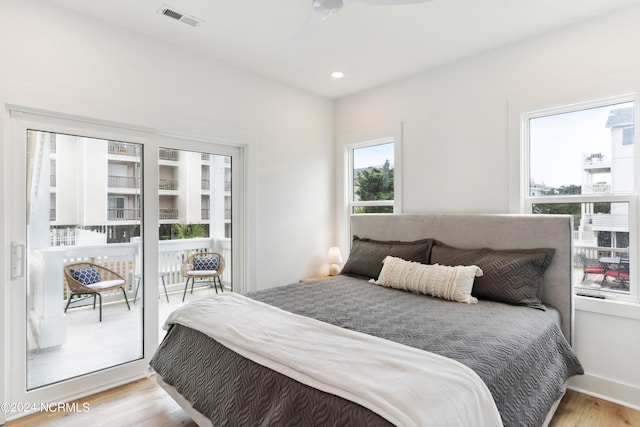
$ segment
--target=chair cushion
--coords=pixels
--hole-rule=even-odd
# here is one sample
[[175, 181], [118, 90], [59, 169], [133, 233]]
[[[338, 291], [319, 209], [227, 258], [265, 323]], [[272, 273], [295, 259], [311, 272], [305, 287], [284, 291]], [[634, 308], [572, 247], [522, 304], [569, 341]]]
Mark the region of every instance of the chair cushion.
[[191, 271], [187, 271], [187, 275], [192, 276], [198, 276], [205, 277], [215, 275], [217, 272], [217, 270], [189, 270]]
[[214, 271], [218, 269], [219, 265], [219, 257], [214, 257], [203, 256], [199, 257], [194, 257], [194, 270], [201, 271], [205, 270], [210, 271]]
[[107, 280], [96, 283], [89, 285], [88, 286], [93, 289], [98, 290], [106, 289], [109, 288], [117, 286], [121, 286], [125, 284], [125, 281], [120, 279], [117, 279], [113, 280]]
[[624, 272], [622, 272], [615, 270], [607, 270], [605, 273], [606, 276], [611, 277], [624, 279], [628, 279], [629, 278], [629, 274]]
[[83, 269], [75, 269], [71, 268], [70, 271], [71, 274], [74, 279], [82, 284], [87, 285], [93, 284], [101, 281], [101, 278], [98, 273], [97, 267], [93, 266]]
[[584, 273], [602, 274], [604, 273], [604, 269], [602, 267], [594, 266], [589, 266], [591, 267], [587, 267], [584, 269]]

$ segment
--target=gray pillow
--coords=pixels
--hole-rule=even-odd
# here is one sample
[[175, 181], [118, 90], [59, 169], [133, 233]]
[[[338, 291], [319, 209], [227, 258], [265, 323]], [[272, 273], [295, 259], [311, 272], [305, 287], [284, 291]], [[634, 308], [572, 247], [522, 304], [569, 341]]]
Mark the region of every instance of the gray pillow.
[[359, 276], [369, 278], [377, 279], [383, 266], [383, 260], [388, 256], [398, 257], [410, 261], [424, 263], [428, 262], [430, 249], [433, 243], [433, 239], [424, 239], [410, 242], [394, 241], [384, 241], [361, 238], [354, 236], [351, 250], [348, 258], [341, 272], [343, 274]]
[[496, 250], [487, 248], [475, 249], [461, 249], [449, 246], [441, 242], [435, 241], [431, 251], [430, 263], [453, 266], [462, 265], [476, 265], [481, 268], [484, 273], [482, 277], [477, 277], [474, 282], [472, 295], [480, 299], [486, 299], [518, 305], [522, 305], [545, 310], [541, 300], [542, 288], [542, 279], [545, 271], [550, 264], [555, 253], [554, 249], [548, 248], [505, 250]]

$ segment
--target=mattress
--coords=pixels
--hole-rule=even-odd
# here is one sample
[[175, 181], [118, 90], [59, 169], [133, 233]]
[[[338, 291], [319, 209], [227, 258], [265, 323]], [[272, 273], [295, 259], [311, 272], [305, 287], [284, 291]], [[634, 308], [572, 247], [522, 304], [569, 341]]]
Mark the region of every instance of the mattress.
[[[559, 313], [550, 306], [546, 311], [482, 300], [476, 305], [457, 303], [368, 284], [366, 280], [341, 275], [332, 278], [301, 284], [294, 284], [247, 294], [252, 298], [294, 313], [424, 350], [457, 360], [475, 371], [489, 388], [504, 424], [508, 426], [541, 426], [554, 401], [562, 395], [566, 378], [584, 372], [561, 331]], [[333, 395], [313, 389], [242, 357], [201, 333], [179, 325], [173, 325], [152, 360], [151, 365], [162, 377], [164, 381], [174, 387], [200, 412], [212, 421], [212, 425], [390, 425], [387, 421], [369, 410]]]

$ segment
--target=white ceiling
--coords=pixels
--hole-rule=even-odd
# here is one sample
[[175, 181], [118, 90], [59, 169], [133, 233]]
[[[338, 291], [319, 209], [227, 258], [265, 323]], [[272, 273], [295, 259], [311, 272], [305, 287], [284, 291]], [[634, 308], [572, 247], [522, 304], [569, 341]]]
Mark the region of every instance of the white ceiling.
[[[325, 20], [312, 37], [299, 47], [293, 43], [308, 17], [311, 9], [311, 0], [49, 0], [60, 5], [171, 44], [203, 54], [221, 61], [329, 98], [338, 98], [399, 79], [455, 60], [596, 16], [639, 0], [433, 0], [426, 3], [398, 6], [368, 6], [346, 0], [342, 10]], [[157, 13], [165, 5], [201, 20], [201, 25], [193, 27]], [[335, 70], [344, 71], [345, 77], [340, 80], [330, 79], [330, 73]]]

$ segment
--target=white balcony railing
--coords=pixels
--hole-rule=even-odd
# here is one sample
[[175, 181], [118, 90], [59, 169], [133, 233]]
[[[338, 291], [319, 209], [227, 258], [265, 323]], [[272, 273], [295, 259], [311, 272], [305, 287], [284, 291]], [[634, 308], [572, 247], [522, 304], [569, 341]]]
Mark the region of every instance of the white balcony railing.
[[605, 193], [610, 193], [611, 191], [611, 185], [607, 183], [598, 183], [596, 184], [588, 184], [583, 186], [582, 190], [582, 194], [591, 194], [598, 193], [596, 194]]
[[629, 254], [629, 248], [621, 248], [601, 247], [574, 245], [574, 265], [577, 266], [582, 265], [578, 255], [579, 253], [583, 253], [588, 258], [595, 259], [599, 259], [603, 257], [613, 257], [628, 258]]
[[108, 148], [108, 153], [111, 154], [139, 157], [139, 149], [138, 145], [120, 142], [109, 141]]
[[133, 176], [128, 176], [108, 175], [108, 184], [109, 188], [131, 188], [140, 189], [140, 178]]
[[163, 148], [159, 148], [159, 159], [166, 160], [177, 161], [179, 158], [179, 151], [177, 150]]
[[226, 238], [219, 239], [213, 238], [194, 238], [190, 239], [165, 240], [159, 242], [159, 261], [158, 263], [159, 273], [166, 273], [165, 282], [168, 292], [176, 291], [180, 291], [184, 289], [185, 279], [181, 276], [180, 271], [182, 261], [195, 252], [212, 251], [221, 253], [226, 263], [221, 279], [225, 287], [230, 287], [232, 278], [231, 273], [231, 240]]
[[173, 179], [161, 178], [159, 180], [159, 189], [162, 190], [173, 190], [177, 191], [179, 188], [179, 183], [177, 179]]
[[594, 230], [629, 231], [629, 214], [591, 214], [586, 216], [592, 226]]
[[596, 152], [594, 153], [588, 153], [584, 154], [583, 161], [583, 167], [585, 170], [598, 169], [604, 169], [611, 168], [611, 153], [607, 152]]

